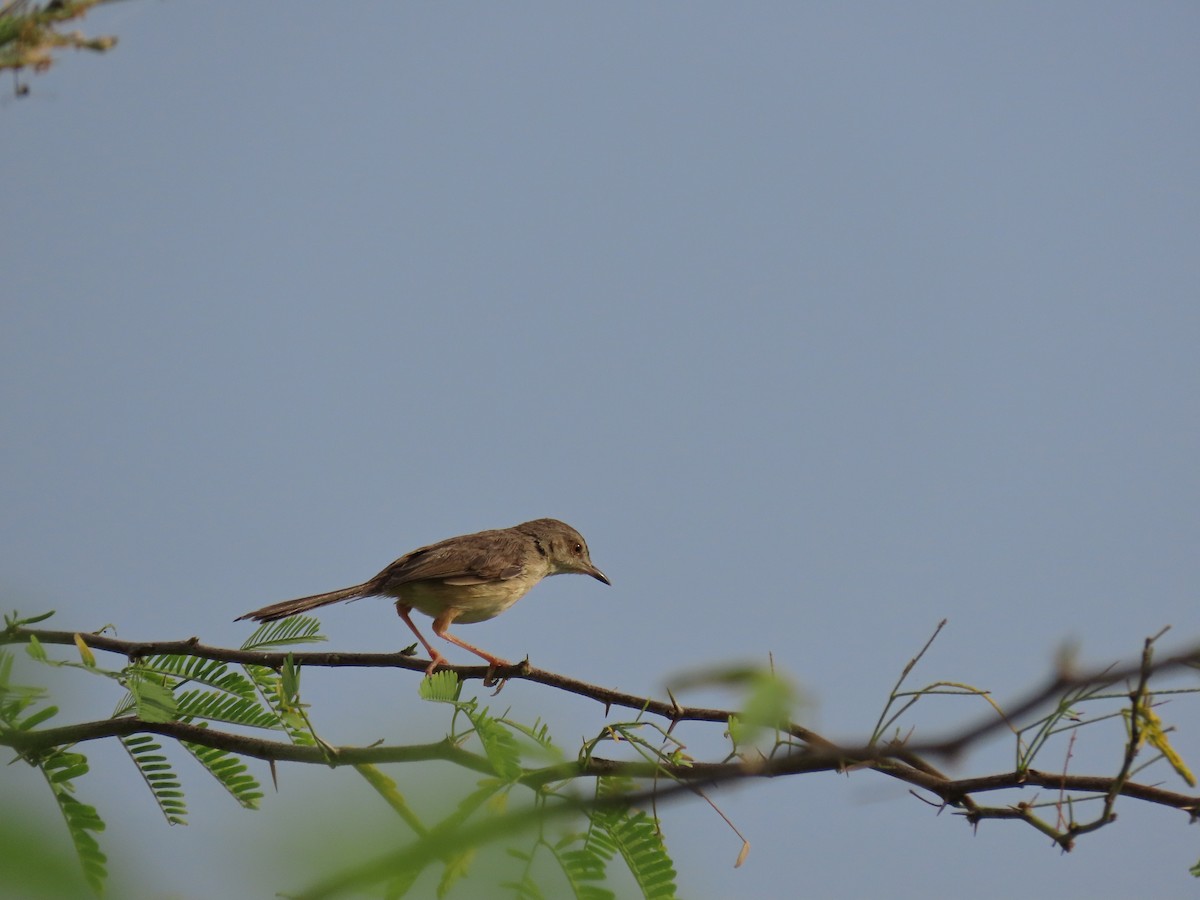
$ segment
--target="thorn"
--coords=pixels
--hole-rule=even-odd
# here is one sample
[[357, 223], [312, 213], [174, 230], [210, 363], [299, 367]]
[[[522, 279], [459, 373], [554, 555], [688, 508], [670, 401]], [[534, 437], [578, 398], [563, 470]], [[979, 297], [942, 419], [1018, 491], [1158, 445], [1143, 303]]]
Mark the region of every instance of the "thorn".
[[666, 689], [671, 702], [676, 719], [683, 716], [684, 713], [684, 709], [678, 702], [670, 688]]

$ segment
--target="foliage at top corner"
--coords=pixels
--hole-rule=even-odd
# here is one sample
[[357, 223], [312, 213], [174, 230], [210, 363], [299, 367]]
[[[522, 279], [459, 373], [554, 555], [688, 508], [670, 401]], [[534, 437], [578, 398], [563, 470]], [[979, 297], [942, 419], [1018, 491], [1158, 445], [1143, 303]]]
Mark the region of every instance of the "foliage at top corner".
[[[51, 0], [47, 3], [33, 3], [28, 0], [9, 0], [0, 6], [0, 70], [9, 69], [16, 71], [28, 68], [38, 73], [48, 70], [54, 63], [54, 52], [63, 48], [83, 49], [99, 52], [107, 51], [117, 44], [116, 36], [87, 37], [78, 31], [64, 33], [59, 30], [63, 24], [82, 17], [93, 7], [113, 0]], [[15, 92], [21, 96], [28, 93], [28, 86], [19, 84]]]

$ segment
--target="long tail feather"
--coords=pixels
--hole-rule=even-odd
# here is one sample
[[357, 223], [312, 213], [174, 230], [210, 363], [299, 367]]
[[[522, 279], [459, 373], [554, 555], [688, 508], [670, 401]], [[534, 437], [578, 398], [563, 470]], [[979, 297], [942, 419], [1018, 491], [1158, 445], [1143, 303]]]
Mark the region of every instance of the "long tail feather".
[[280, 619], [335, 602], [362, 598], [378, 593], [374, 583], [368, 582], [359, 585], [329, 592], [303, 597], [266, 606], [238, 617], [234, 621], [250, 619], [261, 622], [267, 622]]

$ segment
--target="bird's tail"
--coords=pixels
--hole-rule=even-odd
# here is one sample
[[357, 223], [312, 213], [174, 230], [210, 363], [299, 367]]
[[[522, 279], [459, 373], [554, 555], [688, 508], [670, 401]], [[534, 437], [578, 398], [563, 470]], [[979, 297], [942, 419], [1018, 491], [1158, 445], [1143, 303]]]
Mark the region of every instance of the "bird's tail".
[[362, 584], [342, 589], [281, 602], [266, 606], [238, 617], [235, 621], [250, 619], [261, 622], [273, 621], [329, 604], [341, 601], [357, 599], [373, 595], [379, 591], [374, 582], [367, 582]]

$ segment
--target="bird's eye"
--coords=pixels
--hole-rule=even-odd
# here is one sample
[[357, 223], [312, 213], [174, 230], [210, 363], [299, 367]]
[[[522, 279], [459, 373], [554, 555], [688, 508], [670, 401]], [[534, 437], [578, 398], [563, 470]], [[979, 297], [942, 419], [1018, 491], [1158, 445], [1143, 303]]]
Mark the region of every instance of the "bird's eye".
[[577, 542], [574, 546], [573, 551], [576, 556], [582, 554], [583, 548], [582, 544]]

